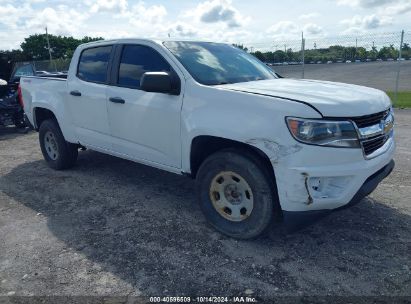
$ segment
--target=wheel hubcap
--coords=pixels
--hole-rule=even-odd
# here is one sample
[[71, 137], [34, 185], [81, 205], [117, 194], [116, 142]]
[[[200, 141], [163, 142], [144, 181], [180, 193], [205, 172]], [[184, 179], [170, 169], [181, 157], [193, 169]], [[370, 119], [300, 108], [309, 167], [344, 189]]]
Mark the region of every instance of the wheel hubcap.
[[249, 217], [252, 211], [254, 203], [253, 202], [253, 194], [251, 188], [243, 177], [236, 173], [229, 171], [223, 171], [216, 175], [211, 182], [210, 191], [210, 198], [213, 206], [220, 215], [229, 220], [237, 222], [242, 221]]
[[51, 131], [47, 131], [44, 136], [44, 144], [46, 151], [48, 155], [52, 160], [56, 160], [57, 159], [59, 155], [58, 151], [58, 147], [57, 142], [54, 135]]

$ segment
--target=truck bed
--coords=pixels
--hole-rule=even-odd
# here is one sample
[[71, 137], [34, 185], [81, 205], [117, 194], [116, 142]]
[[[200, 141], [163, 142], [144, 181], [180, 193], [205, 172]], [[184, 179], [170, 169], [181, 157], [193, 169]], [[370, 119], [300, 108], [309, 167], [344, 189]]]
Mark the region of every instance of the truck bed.
[[33, 104], [52, 110], [60, 107], [64, 107], [64, 100], [66, 99], [67, 89], [66, 91], [67, 83], [66, 78], [60, 77], [53, 77], [25, 76], [21, 77], [20, 84], [23, 100], [25, 112], [30, 122], [35, 126], [35, 122], [33, 120]]

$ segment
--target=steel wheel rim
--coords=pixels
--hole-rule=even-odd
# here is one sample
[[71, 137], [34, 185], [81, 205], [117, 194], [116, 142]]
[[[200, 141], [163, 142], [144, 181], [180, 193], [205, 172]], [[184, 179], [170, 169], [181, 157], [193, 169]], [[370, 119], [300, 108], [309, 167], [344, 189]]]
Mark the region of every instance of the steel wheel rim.
[[254, 205], [253, 194], [251, 188], [245, 179], [240, 175], [231, 171], [222, 171], [214, 177], [210, 185], [210, 198], [213, 206], [220, 215], [229, 221], [238, 222], [245, 220], [251, 215]]
[[58, 149], [58, 145], [56, 139], [54, 135], [51, 131], [47, 131], [44, 136], [44, 144], [46, 152], [48, 155], [52, 160], [56, 160], [58, 158], [59, 154]]

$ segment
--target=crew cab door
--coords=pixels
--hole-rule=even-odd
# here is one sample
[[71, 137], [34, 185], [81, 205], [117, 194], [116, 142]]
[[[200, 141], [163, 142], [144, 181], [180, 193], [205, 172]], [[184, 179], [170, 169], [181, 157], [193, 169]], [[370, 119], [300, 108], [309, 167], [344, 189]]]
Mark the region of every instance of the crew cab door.
[[107, 111], [107, 88], [109, 63], [114, 47], [110, 45], [104, 45], [85, 49], [80, 53], [77, 66], [71, 66], [70, 69], [76, 69], [69, 76], [67, 81], [68, 91], [67, 100], [66, 104], [69, 111], [76, 134], [81, 144], [105, 150], [111, 150], [110, 132]]
[[[175, 70], [162, 52], [161, 48], [155, 49], [155, 45], [135, 44], [129, 44], [118, 47], [113, 63], [111, 83], [107, 91], [108, 105], [108, 114], [113, 144], [113, 150], [129, 158], [168, 167], [181, 168], [180, 116], [182, 103], [182, 93], [175, 95], [163, 93], [146, 92], [140, 89], [140, 79], [145, 72], [157, 72], [164, 71], [175, 73]], [[182, 79], [178, 75], [174, 74], [177, 78]]]

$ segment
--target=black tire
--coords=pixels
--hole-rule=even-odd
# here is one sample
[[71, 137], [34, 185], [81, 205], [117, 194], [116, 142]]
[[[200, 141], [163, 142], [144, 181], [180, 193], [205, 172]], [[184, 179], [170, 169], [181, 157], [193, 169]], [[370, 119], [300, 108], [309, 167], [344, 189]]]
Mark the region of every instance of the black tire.
[[14, 118], [14, 124], [17, 128], [22, 129], [22, 128], [26, 128], [27, 125], [26, 124], [25, 117], [23, 113], [17, 113]]
[[[56, 170], [60, 170], [67, 169], [75, 165], [78, 155], [78, 149], [77, 145], [69, 143], [65, 140], [63, 135], [57, 122], [55, 119], [49, 119], [42, 122], [39, 129], [39, 137], [40, 145], [42, 152], [43, 156], [47, 163], [50, 167]], [[46, 141], [45, 136], [49, 132], [51, 132], [55, 140], [57, 153], [55, 159], [51, 158], [46, 150], [45, 141]]]
[[19, 129], [26, 128], [26, 124], [25, 124], [24, 120], [15, 120], [14, 122], [15, 126]]
[[[268, 170], [259, 159], [252, 154], [245, 151], [237, 151], [229, 149], [218, 152], [208, 157], [199, 168], [196, 180], [197, 191], [199, 198], [200, 206], [205, 216], [212, 226], [224, 234], [234, 238], [243, 239], [250, 239], [255, 238], [261, 234], [270, 226], [279, 210], [279, 203], [275, 191], [274, 180], [268, 172]], [[253, 198], [253, 205], [251, 213], [245, 218], [238, 221], [233, 221], [225, 217], [221, 214], [223, 209], [217, 210], [213, 205], [211, 188], [212, 182], [222, 172], [234, 172], [244, 179], [251, 189]]]

